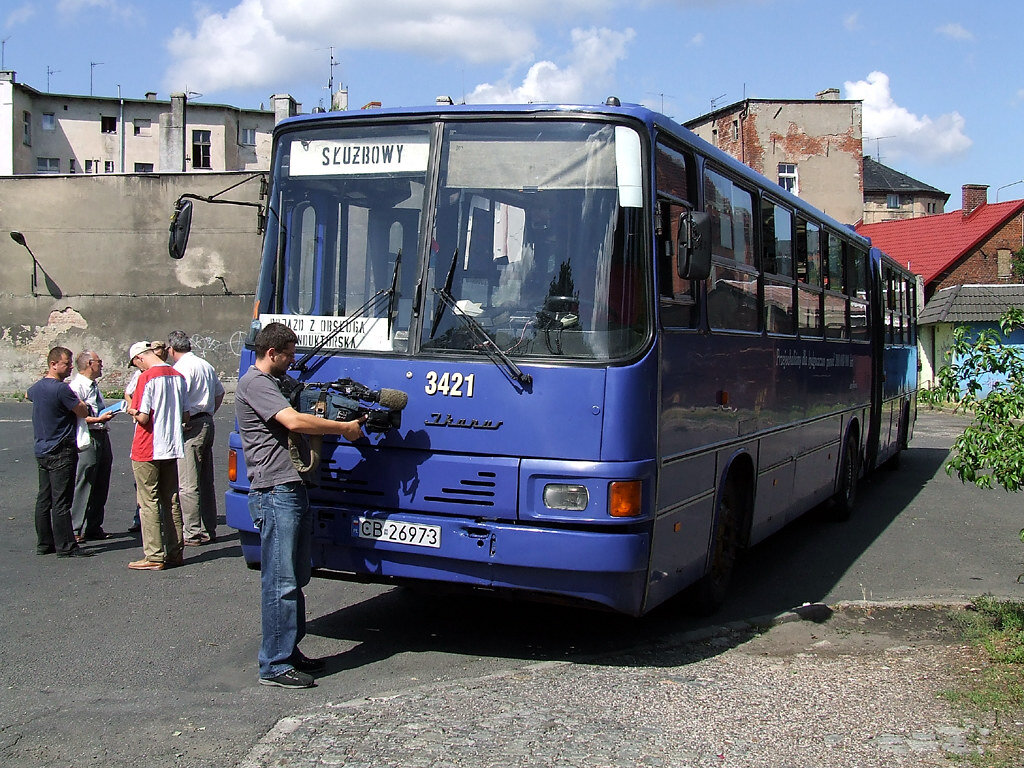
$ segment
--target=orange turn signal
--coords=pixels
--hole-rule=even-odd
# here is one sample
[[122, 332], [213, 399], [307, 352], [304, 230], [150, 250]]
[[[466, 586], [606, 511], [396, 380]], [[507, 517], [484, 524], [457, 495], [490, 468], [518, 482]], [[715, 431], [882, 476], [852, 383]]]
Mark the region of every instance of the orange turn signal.
[[230, 482], [235, 482], [237, 479], [237, 454], [235, 450], [229, 450], [228, 461], [228, 478]]
[[614, 517], [633, 517], [638, 516], [642, 513], [641, 502], [642, 483], [638, 480], [632, 481], [615, 481], [610, 484], [609, 503], [609, 514]]

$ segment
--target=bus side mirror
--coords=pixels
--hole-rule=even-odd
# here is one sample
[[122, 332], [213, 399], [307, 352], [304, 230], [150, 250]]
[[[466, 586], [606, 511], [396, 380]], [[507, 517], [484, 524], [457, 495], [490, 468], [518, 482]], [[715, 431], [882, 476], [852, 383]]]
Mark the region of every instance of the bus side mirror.
[[707, 213], [688, 210], [680, 214], [677, 249], [677, 271], [680, 278], [692, 280], [704, 280], [710, 275], [711, 257], [710, 217]]
[[168, 251], [172, 259], [182, 259], [185, 253], [190, 231], [193, 205], [191, 200], [185, 200], [179, 199], [175, 204], [169, 229]]

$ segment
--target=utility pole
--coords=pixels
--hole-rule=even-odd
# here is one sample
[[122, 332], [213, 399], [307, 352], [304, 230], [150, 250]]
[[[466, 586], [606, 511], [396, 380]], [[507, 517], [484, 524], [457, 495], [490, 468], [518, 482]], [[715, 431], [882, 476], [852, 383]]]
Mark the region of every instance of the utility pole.
[[5, 51], [6, 43], [12, 36], [8, 36], [0, 41], [0, 70], [6, 70], [5, 61]]

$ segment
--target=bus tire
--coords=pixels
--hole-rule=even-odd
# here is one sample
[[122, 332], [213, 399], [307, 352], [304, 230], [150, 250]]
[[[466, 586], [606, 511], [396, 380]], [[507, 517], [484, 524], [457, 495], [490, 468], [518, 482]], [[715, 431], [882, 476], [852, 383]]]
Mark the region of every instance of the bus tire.
[[745, 522], [750, 502], [749, 495], [734, 474], [730, 475], [723, 488], [719, 504], [707, 573], [693, 586], [692, 603], [694, 611], [700, 615], [711, 615], [721, 607], [727, 596], [736, 561], [743, 547]]
[[838, 475], [836, 491], [831, 501], [831, 518], [836, 521], [847, 521], [852, 514], [856, 500], [859, 475], [859, 466], [857, 442], [854, 434], [850, 433], [846, 439]]
[[905, 403], [901, 409], [900, 421], [898, 427], [898, 434], [896, 443], [895, 452], [883, 465], [887, 470], [896, 470], [900, 468], [902, 452], [908, 447], [909, 423], [909, 403]]

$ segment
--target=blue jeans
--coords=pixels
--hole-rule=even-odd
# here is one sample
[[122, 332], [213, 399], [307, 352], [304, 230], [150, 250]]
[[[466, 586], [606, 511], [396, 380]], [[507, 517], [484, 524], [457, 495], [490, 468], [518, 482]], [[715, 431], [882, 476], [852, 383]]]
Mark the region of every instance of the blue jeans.
[[271, 678], [293, 668], [290, 659], [305, 634], [305, 603], [302, 588], [310, 581], [312, 520], [306, 488], [299, 481], [276, 486], [269, 489], [249, 490], [248, 507], [254, 524], [261, 536], [261, 589], [262, 641], [259, 653], [260, 678]]

